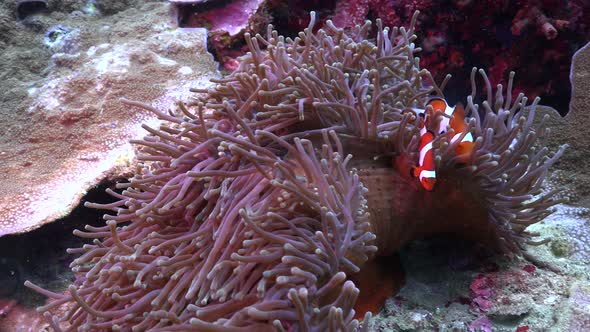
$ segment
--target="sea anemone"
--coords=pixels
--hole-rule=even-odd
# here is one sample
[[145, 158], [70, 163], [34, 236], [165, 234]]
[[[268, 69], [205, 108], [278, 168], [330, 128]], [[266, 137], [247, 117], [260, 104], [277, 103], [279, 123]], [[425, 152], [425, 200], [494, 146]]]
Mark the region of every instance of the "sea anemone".
[[[532, 239], [539, 234], [527, 232], [526, 228], [552, 214], [550, 207], [563, 201], [554, 198], [559, 189], [543, 193], [542, 184], [550, 168], [564, 152], [566, 145], [553, 153], [545, 146], [550, 130], [543, 125], [548, 119], [548, 115], [539, 121], [535, 119], [536, 108], [540, 100], [537, 96], [529, 106], [522, 92], [512, 99], [514, 72], [510, 74], [506, 91], [499, 84], [494, 93], [485, 71], [473, 68], [471, 76], [472, 92], [467, 98], [466, 112], [469, 117], [466, 130], [461, 138], [470, 132], [475, 138], [473, 150], [464, 154], [457, 154], [457, 147], [462, 139], [450, 142], [448, 134], [437, 136], [434, 143], [437, 166], [437, 189], [431, 192], [418, 188], [418, 182], [395, 172], [391, 176], [395, 185], [390, 198], [396, 205], [392, 213], [395, 221], [389, 225], [389, 236], [385, 236], [380, 251], [394, 252], [409, 240], [438, 233], [450, 234], [484, 243], [511, 257], [523, 253], [525, 244], [533, 245], [544, 244], [548, 240], [536, 241]], [[407, 157], [403, 161], [417, 159], [417, 139], [408, 144], [398, 143], [402, 148], [396, 151]], [[485, 88], [484, 99], [481, 106], [473, 100], [477, 99], [476, 79], [477, 71], [482, 76]]]
[[[314, 33], [314, 13], [308, 28], [295, 39], [283, 38], [269, 26], [267, 38], [246, 36], [250, 52], [242, 58], [238, 69], [208, 90], [199, 90], [195, 102], [164, 112], [138, 102], [124, 100], [125, 104], [151, 110], [165, 123], [158, 129], [143, 127], [151, 134], [138, 142], [137, 170], [129, 182], [116, 185], [121, 191], [107, 191], [118, 200], [110, 204], [85, 204], [115, 212], [104, 216], [107, 225], [74, 233], [93, 242], [68, 252], [81, 255], [71, 263], [78, 278], [65, 294], [52, 293], [29, 282], [25, 284], [53, 300], [41, 308], [55, 330], [237, 331], [244, 330], [333, 331], [367, 330], [368, 320], [357, 322], [354, 307], [359, 290], [350, 278], [377, 254], [388, 254], [414, 238], [445, 231], [494, 244], [503, 252], [518, 254], [533, 235], [525, 231], [526, 226], [545, 217], [556, 201], [541, 192], [544, 175], [563, 150], [550, 155], [540, 139], [547, 131], [533, 122], [535, 103], [527, 109], [523, 95], [512, 102], [510, 82], [505, 101], [499, 86], [495, 98], [483, 71], [488, 100], [477, 106], [475, 86], [467, 101], [468, 127], [476, 138], [473, 151], [461, 157], [444, 134], [435, 139], [439, 181], [434, 192], [424, 191], [415, 180], [392, 165], [391, 158], [402, 156], [407, 163], [417, 158], [417, 123], [415, 117], [401, 112], [406, 107], [422, 107], [431, 96], [443, 97], [444, 81], [439, 88], [428, 71], [420, 68], [415, 53], [414, 17], [409, 28], [383, 28], [378, 19], [375, 41], [368, 40], [371, 22], [345, 32], [329, 22]], [[60, 307], [64, 313], [61, 319], [54, 315]]]

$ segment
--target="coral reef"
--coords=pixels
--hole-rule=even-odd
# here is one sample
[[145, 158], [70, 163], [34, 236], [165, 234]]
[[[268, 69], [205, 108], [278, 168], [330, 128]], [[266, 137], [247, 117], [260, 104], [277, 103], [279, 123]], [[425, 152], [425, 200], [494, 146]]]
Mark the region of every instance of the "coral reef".
[[[493, 86], [499, 83], [505, 84], [508, 71], [517, 71], [522, 79], [514, 87], [515, 93], [526, 91], [529, 95], [541, 97], [546, 105], [551, 105], [563, 114], [567, 111], [570, 93], [570, 85], [566, 84], [572, 55], [587, 39], [590, 27], [587, 23], [590, 19], [590, 7], [587, 1], [568, 1], [564, 2], [531, 0], [518, 2], [502, 1], [453, 1], [450, 6], [441, 6], [434, 2], [430, 8], [423, 11], [430, 13], [420, 24], [425, 33], [425, 37], [421, 44], [425, 49], [423, 65], [431, 69], [435, 78], [440, 78], [450, 72], [455, 79], [448, 89], [459, 90], [470, 83], [465, 73], [466, 69], [476, 65], [489, 69], [490, 80]], [[547, 68], [540, 72], [539, 68]]]
[[435, 5], [432, 1], [413, 1], [373, 0], [341, 0], [336, 2], [336, 6], [334, 7], [333, 18], [334, 24], [340, 27], [350, 27], [361, 24], [367, 19], [371, 17], [377, 17], [381, 18], [386, 26], [396, 26], [401, 24], [411, 17], [416, 10], [424, 11]]
[[[531, 248], [545, 261], [558, 264], [560, 271], [551, 271], [545, 267], [532, 265], [529, 261], [519, 259], [507, 261], [476, 244], [441, 238], [427, 241], [416, 241], [404, 249], [402, 264], [407, 276], [406, 284], [395, 296], [387, 300], [384, 310], [372, 319], [370, 331], [412, 331], [419, 330], [436, 331], [441, 330], [486, 331], [512, 332], [526, 328], [530, 331], [545, 330], [568, 331], [582, 331], [588, 315], [581, 310], [578, 304], [585, 294], [588, 283], [587, 262], [565, 261], [561, 258], [549, 258], [537, 251], [543, 251], [551, 255], [546, 245]], [[545, 235], [554, 237], [554, 233], [534, 227]]]
[[[467, 98], [467, 128], [475, 137], [475, 149], [466, 155], [457, 155], [451, 132], [437, 135], [434, 143], [440, 177], [434, 192], [425, 191], [404, 169], [418, 158], [417, 143], [418, 118], [401, 112], [408, 107], [422, 107], [431, 96], [442, 97], [446, 79], [439, 87], [414, 56], [419, 50], [414, 46], [416, 15], [408, 28], [383, 28], [378, 19], [376, 40], [369, 40], [370, 21], [347, 32], [329, 22], [315, 33], [313, 13], [310, 26], [294, 40], [280, 36], [269, 27], [266, 38], [246, 36], [249, 52], [231, 75], [215, 81], [214, 88], [194, 90], [200, 94], [196, 101], [167, 112], [147, 104], [126, 100], [125, 104], [148, 110], [165, 122], [158, 129], [143, 126], [151, 135], [132, 142], [139, 146], [136, 171], [129, 182], [116, 185], [121, 191], [108, 190], [118, 201], [108, 204], [85, 204], [114, 212], [105, 216], [106, 226], [89, 226], [74, 233], [93, 242], [68, 252], [81, 255], [71, 264], [77, 278], [65, 294], [54, 293], [27, 282], [27, 286], [52, 299], [40, 309], [55, 330], [98, 330], [125, 329], [161, 331], [191, 331], [239, 329], [337, 331], [369, 328], [367, 318], [359, 325], [354, 307], [359, 291], [349, 277], [360, 271], [369, 258], [394, 252], [410, 240], [438, 233], [451, 233], [485, 243], [508, 255], [520, 254], [527, 244], [537, 244], [526, 228], [550, 214], [549, 208], [560, 201], [541, 189], [549, 167], [562, 155], [563, 147], [552, 154], [544, 145], [547, 131], [543, 123], [534, 123], [537, 98], [530, 106], [522, 93], [512, 98], [513, 74], [505, 91], [500, 85], [494, 92], [484, 71], [478, 71], [484, 82], [483, 102], [476, 90], [476, 69], [471, 73], [472, 92]], [[63, 305], [67, 309], [61, 320], [52, 314]], [[431, 122], [441, 122], [441, 115], [437, 112]], [[391, 154], [399, 161], [392, 167]]]
[[[589, 119], [585, 111], [588, 107], [587, 88], [590, 81], [590, 49], [588, 45], [575, 52], [569, 77], [572, 87], [571, 108], [564, 119], [552, 108], [539, 106], [537, 112], [540, 118], [548, 117], [547, 124], [551, 129], [551, 139], [546, 142], [548, 146], [554, 148], [566, 142], [572, 146], [556, 165], [554, 171], [546, 185], [546, 190], [561, 187], [567, 189], [558, 196], [567, 197], [572, 205], [557, 205], [557, 212], [527, 229], [532, 232], [538, 232], [541, 238], [552, 239], [548, 246], [528, 247], [529, 260], [516, 260], [509, 262], [479, 254], [480, 250], [461, 247], [451, 250], [446, 247], [425, 243], [415, 243], [403, 252], [403, 269], [406, 273], [406, 284], [395, 297], [387, 301], [384, 310], [372, 319], [371, 331], [411, 330], [416, 328], [465, 330], [479, 328], [502, 332], [549, 330], [562, 331], [584, 331], [590, 328], [588, 311], [584, 309], [588, 299], [590, 243], [590, 229], [588, 187], [588, 177], [585, 170], [589, 156], [588, 141]], [[491, 288], [489, 293], [471, 293], [470, 286], [479, 284], [476, 280], [510, 277], [516, 273], [524, 277], [519, 280], [520, 287], [503, 289], [499, 283]], [[502, 308], [510, 311], [512, 304], [527, 311], [521, 316], [489, 315], [480, 311], [475, 299], [482, 300], [487, 298], [488, 302], [480, 302], [490, 308]], [[527, 275], [520, 272], [527, 266]], [[519, 304], [532, 303], [526, 308]], [[510, 302], [506, 307], [504, 297]], [[460, 263], [450, 261], [458, 258]]]
[[[137, 21], [135, 8], [115, 19], [74, 16], [68, 17], [59, 12], [29, 16], [28, 21], [35, 20], [42, 23], [43, 30], [37, 32], [19, 24], [19, 32], [6, 41], [10, 44], [0, 56], [1, 85], [0, 115], [4, 124], [0, 140], [0, 162], [4, 169], [0, 176], [0, 235], [29, 231], [69, 213], [89, 188], [103, 180], [129, 176], [133, 151], [128, 139], [140, 137], [141, 123], [157, 121], [150, 113], [123, 109], [117, 99], [122, 96], [146, 99], [155, 104], [164, 105], [191, 95], [188, 88], [207, 86], [209, 78], [216, 76], [214, 61], [206, 50], [204, 29], [185, 30], [176, 28], [172, 22], [162, 20], [168, 13], [168, 4], [147, 4], [142, 7], [147, 19]], [[0, 29], [12, 29], [12, 24], [1, 18]], [[1, 16], [9, 11], [1, 3]]]
[[[307, 10], [322, 12], [322, 17], [331, 18], [338, 27], [351, 27], [363, 23], [365, 19], [381, 18], [387, 26], [407, 24], [415, 9], [424, 13], [417, 23], [423, 34], [416, 44], [425, 49], [421, 56], [422, 65], [430, 70], [438, 82], [450, 73], [455, 79], [449, 83], [447, 97], [453, 103], [463, 98], [462, 91], [469, 89], [469, 71], [472, 67], [489, 68], [489, 77], [493, 87], [499, 83], [506, 84], [509, 71], [517, 71], [521, 78], [515, 83], [514, 94], [525, 91], [530, 95], [542, 97], [545, 104], [552, 106], [564, 114], [567, 110], [570, 91], [566, 81], [572, 55], [582, 45], [587, 42], [590, 28], [590, 1], [570, 0], [562, 2], [552, 0], [498, 1], [481, 1], [459, 0], [448, 1], [414, 0], [393, 1], [389, 0], [336, 0], [328, 1], [307, 0], [298, 2], [298, 7], [289, 11], [289, 26], [301, 27], [308, 23]], [[288, 26], [280, 25], [282, 33], [290, 30]]]

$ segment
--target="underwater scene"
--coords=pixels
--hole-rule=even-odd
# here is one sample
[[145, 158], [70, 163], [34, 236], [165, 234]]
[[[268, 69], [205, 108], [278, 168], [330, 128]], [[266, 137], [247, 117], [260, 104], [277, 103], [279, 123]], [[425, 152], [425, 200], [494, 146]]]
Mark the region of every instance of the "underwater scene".
[[590, 331], [590, 0], [287, 0], [1, 0], [0, 9], [0, 332], [129, 331], [243, 332], [286, 331], [456, 331], [483, 332]]

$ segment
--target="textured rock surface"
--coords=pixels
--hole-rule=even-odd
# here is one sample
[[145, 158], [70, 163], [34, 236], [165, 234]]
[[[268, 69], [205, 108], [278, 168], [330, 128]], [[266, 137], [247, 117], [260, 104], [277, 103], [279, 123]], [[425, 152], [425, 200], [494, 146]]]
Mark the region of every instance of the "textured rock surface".
[[548, 107], [543, 111], [550, 115], [549, 124], [553, 138], [548, 144], [553, 147], [559, 144], [567, 143], [569, 147], [564, 155], [556, 165], [556, 169], [551, 178], [552, 185], [565, 188], [564, 195], [568, 197], [573, 205], [590, 208], [590, 174], [587, 170], [590, 166], [590, 119], [587, 114], [590, 107], [590, 42], [577, 51], [572, 60], [572, 65], [570, 73], [570, 79], [572, 86], [572, 95], [568, 114], [563, 118], [555, 116], [555, 111]]
[[[106, 178], [116, 178], [125, 174], [133, 152], [128, 139], [145, 135], [140, 124], [155, 121], [151, 115], [120, 103], [118, 98], [137, 99], [154, 104], [164, 109], [172, 106], [175, 100], [188, 98], [190, 87], [203, 87], [215, 73], [215, 64], [206, 50], [206, 36], [203, 29], [177, 29], [169, 13], [169, 5], [164, 3], [147, 3], [141, 7], [128, 9], [109, 17], [88, 16], [79, 12], [68, 14], [56, 12], [31, 16], [22, 24], [13, 24], [26, 42], [12, 36], [2, 57], [9, 71], [0, 88], [1, 102], [2, 134], [0, 138], [0, 160], [3, 170], [0, 174], [0, 235], [28, 231], [68, 213], [79, 201], [87, 189]], [[25, 70], [18, 67], [37, 68], [36, 73]], [[22, 61], [24, 55], [32, 60]], [[31, 22], [38, 22], [33, 29]]]
[[[588, 260], [576, 254], [566, 257], [555, 255], [549, 245], [530, 248], [530, 253], [535, 259], [535, 263], [522, 259], [509, 262], [479, 247], [447, 240], [414, 243], [402, 253], [403, 268], [406, 274], [406, 284], [397, 295], [387, 301], [386, 306], [373, 320], [373, 331], [492, 331], [513, 332], [517, 329], [528, 327], [528, 331], [586, 331], [590, 326], [590, 309], [589, 304], [590, 276]], [[575, 241], [580, 234], [569, 233], [577, 227], [589, 233], [588, 210], [560, 206], [556, 214], [537, 225], [532, 226], [530, 230], [540, 232], [542, 237], [549, 237], [554, 240]], [[576, 250], [589, 250], [575, 244]]]

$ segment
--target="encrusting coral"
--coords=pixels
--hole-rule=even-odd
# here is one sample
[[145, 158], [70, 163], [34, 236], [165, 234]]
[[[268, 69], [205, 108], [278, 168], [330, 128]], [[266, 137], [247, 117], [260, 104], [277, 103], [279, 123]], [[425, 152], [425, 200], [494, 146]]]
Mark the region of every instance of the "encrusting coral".
[[[280, 36], [269, 26], [267, 38], [246, 36], [250, 52], [244, 56], [238, 69], [208, 90], [203, 90], [192, 105], [178, 104], [176, 109], [166, 113], [139, 102], [123, 101], [127, 104], [150, 110], [166, 123], [156, 130], [145, 126], [150, 135], [133, 143], [139, 146], [135, 176], [129, 182], [116, 185], [122, 192], [108, 191], [119, 200], [111, 204], [85, 204], [115, 212], [104, 217], [107, 225], [74, 233], [93, 242], [68, 252], [81, 255], [71, 264], [78, 277], [65, 294], [52, 293], [29, 282], [25, 284], [52, 299], [42, 310], [55, 330], [243, 331], [247, 330], [330, 331], [367, 330], [369, 313], [363, 322], [356, 321], [354, 307], [359, 291], [349, 277], [362, 269], [365, 262], [376, 255], [390, 253], [409, 240], [434, 233], [451, 232], [492, 243], [505, 253], [518, 255], [534, 234], [526, 233], [525, 227], [544, 218], [556, 201], [541, 192], [542, 179], [563, 150], [550, 154], [542, 145], [548, 131], [533, 121], [536, 99], [529, 108], [522, 94], [512, 101], [510, 85], [504, 98], [501, 86], [494, 96], [483, 71], [487, 100], [476, 105], [475, 70], [472, 78], [474, 90], [467, 100], [468, 129], [475, 137], [474, 150], [460, 159], [446, 135], [438, 135], [434, 142], [439, 180], [433, 192], [424, 191], [416, 180], [392, 165], [392, 155], [414, 163], [417, 158], [417, 118], [401, 111], [408, 107], [422, 107], [431, 96], [443, 97], [444, 82], [438, 88], [427, 70], [420, 69], [414, 45], [414, 18], [409, 28], [383, 28], [378, 19], [376, 40], [369, 40], [370, 22], [346, 32], [330, 23], [313, 33], [314, 13], [309, 27], [293, 40]], [[58, 308], [65, 313], [61, 319], [54, 315]]]

